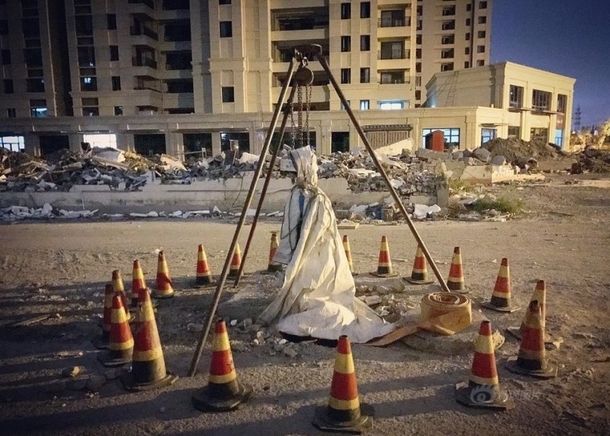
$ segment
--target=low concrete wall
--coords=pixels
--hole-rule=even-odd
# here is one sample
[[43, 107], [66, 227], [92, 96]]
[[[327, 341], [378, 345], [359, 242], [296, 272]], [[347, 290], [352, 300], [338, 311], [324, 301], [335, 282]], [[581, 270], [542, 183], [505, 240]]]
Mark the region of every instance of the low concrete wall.
[[[223, 211], [241, 211], [253, 178], [247, 176], [243, 178], [212, 181], [198, 181], [188, 185], [161, 185], [158, 180], [148, 184], [140, 191], [130, 192], [121, 190], [111, 191], [107, 185], [76, 185], [68, 192], [0, 192], [0, 207], [21, 206], [39, 208], [48, 202], [55, 208], [70, 210], [92, 210], [99, 209], [99, 213], [146, 213], [150, 211], [165, 212], [211, 209], [216, 206]], [[368, 204], [381, 201], [391, 195], [387, 192], [374, 192], [354, 193], [348, 189], [347, 181], [343, 178], [320, 179], [319, 186], [328, 196], [336, 208], [348, 208], [355, 204]], [[290, 178], [271, 179], [263, 206], [263, 212], [271, 212], [283, 209], [292, 186]], [[265, 179], [259, 179], [251, 208], [256, 208]]]

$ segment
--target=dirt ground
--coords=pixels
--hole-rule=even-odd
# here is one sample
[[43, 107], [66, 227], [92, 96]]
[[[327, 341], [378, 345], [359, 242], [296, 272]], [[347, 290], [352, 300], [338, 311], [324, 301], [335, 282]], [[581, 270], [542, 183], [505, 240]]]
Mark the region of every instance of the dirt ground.
[[[190, 220], [170, 220], [103, 222], [98, 221], [17, 223], [0, 226], [0, 433], [8, 435], [314, 435], [322, 433], [312, 426], [315, 407], [327, 403], [336, 350], [314, 343], [284, 344], [272, 329], [242, 326], [245, 318], [254, 319], [279, 288], [279, 277], [259, 275], [267, 265], [269, 231], [279, 229], [280, 221], [259, 223], [245, 270], [247, 275], [238, 289], [226, 287], [219, 314], [238, 321], [228, 329], [239, 381], [252, 385], [255, 394], [235, 412], [202, 414], [191, 405], [191, 394], [206, 385], [211, 349], [204, 347], [196, 377], [187, 376], [199, 334], [192, 327], [204, 322], [215, 288], [193, 289], [190, 284], [194, 278], [197, 244], [204, 243], [212, 272], [219, 275], [236, 226], [233, 222]], [[546, 351], [550, 363], [559, 367], [557, 379], [541, 380], [515, 375], [504, 368], [505, 359], [516, 355], [519, 343], [509, 335], [496, 353], [501, 387], [512, 397], [517, 407], [504, 413], [467, 408], [454, 401], [454, 384], [468, 380], [472, 361], [472, 352], [449, 356], [417, 351], [400, 341], [385, 348], [352, 345], [361, 400], [376, 408], [372, 434], [395, 435], [483, 434], [610, 435], [610, 327], [609, 314], [610, 212], [610, 179], [552, 175], [545, 183], [497, 186], [487, 189], [497, 195], [511, 195], [523, 199], [528, 213], [518, 219], [501, 222], [432, 221], [415, 224], [442, 273], [447, 275], [454, 245], [461, 247], [465, 279], [476, 312], [480, 301], [490, 298], [501, 258], [510, 259], [513, 301], [524, 308], [539, 278], [547, 283], [547, 332], [560, 343], [558, 349]], [[99, 336], [104, 287], [114, 269], [120, 269], [129, 291], [132, 260], [140, 259], [149, 286], [154, 282], [158, 249], [165, 252], [176, 292], [173, 299], [159, 301], [156, 317], [168, 369], [181, 377], [172, 387], [131, 394], [98, 361], [91, 340]], [[416, 245], [406, 225], [390, 226], [361, 225], [358, 229], [341, 232], [349, 235], [356, 272], [365, 273], [376, 269], [380, 236], [388, 235], [393, 265], [402, 275], [410, 274]], [[498, 330], [521, 323], [524, 309], [511, 314], [483, 311]], [[19, 328], [10, 325], [42, 314], [50, 318]], [[423, 290], [411, 284], [402, 293], [416, 302]], [[75, 380], [61, 374], [76, 365], [82, 372]], [[243, 248], [250, 227], [246, 226], [239, 240]]]

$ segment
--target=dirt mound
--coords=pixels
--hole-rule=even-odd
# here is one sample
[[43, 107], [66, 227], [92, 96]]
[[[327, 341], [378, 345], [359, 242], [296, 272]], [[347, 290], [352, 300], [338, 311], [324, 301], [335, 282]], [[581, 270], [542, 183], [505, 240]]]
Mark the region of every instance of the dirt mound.
[[585, 150], [578, 154], [578, 161], [572, 165], [571, 172], [573, 174], [580, 174], [588, 172], [593, 173], [610, 173], [610, 151], [602, 150], [591, 147], [587, 147]]
[[566, 155], [560, 148], [544, 141], [535, 140], [533, 141], [526, 141], [514, 138], [505, 139], [501, 138], [496, 138], [483, 145], [491, 154], [492, 158], [498, 155], [504, 156], [507, 161], [517, 165], [525, 163], [533, 159], [536, 160], [547, 158], [555, 158]]

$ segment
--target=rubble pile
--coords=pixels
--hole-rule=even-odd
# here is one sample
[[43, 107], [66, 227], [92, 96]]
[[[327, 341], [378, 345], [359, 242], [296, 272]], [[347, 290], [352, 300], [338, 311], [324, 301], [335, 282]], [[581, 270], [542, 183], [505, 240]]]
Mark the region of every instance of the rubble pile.
[[[497, 165], [501, 165], [505, 163], [511, 164], [525, 170], [531, 169], [535, 169], [540, 158], [555, 158], [567, 155], [557, 146], [540, 140], [526, 141], [515, 138], [502, 139], [504, 138], [496, 138], [484, 144], [481, 148], [489, 152], [486, 163], [492, 163]], [[476, 154], [478, 149], [474, 149], [473, 154], [480, 159]], [[504, 163], [501, 158], [497, 156], [504, 157]]]
[[589, 172], [592, 173], [610, 173], [610, 151], [597, 149], [596, 149], [588, 145], [582, 152], [578, 154], [578, 162], [573, 163], [571, 169], [571, 174], [581, 174]]

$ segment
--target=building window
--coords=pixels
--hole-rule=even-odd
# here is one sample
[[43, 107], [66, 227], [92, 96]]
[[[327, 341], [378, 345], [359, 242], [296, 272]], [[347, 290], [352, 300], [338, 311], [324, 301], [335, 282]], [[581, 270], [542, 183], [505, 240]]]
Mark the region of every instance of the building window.
[[479, 17], [478, 18], [478, 24], [486, 24], [487, 20], [486, 21], [486, 16], [481, 16]]
[[486, 31], [478, 31], [477, 34], [478, 38], [485, 38], [486, 36]]
[[107, 14], [107, 26], [108, 30], [113, 30], [117, 29], [117, 27], [116, 14]]
[[514, 85], [510, 85], [509, 90], [509, 108], [519, 108], [523, 107], [523, 92], [524, 88], [519, 86]]
[[370, 100], [360, 100], [360, 110], [369, 110], [370, 108]]
[[350, 19], [351, 17], [351, 3], [341, 3], [341, 19]]
[[46, 100], [44, 99], [38, 99], [36, 100], [30, 100], [30, 111], [31, 117], [46, 117], [47, 115], [47, 111]]
[[520, 127], [518, 126], [509, 126], [508, 129], [507, 137], [510, 138], [520, 138]]
[[380, 73], [380, 84], [400, 84], [405, 83], [404, 75], [404, 71], [400, 70], [398, 71], [384, 71]]
[[5, 148], [15, 152], [23, 151], [25, 147], [25, 142], [23, 136], [0, 136], [0, 148]]
[[455, 21], [453, 20], [449, 20], [451, 21], [444, 21], [441, 26], [441, 29], [444, 30], [454, 30], [455, 28]]
[[420, 87], [422, 86], [422, 77], [418, 75], [415, 78], [415, 86]]
[[360, 40], [360, 50], [363, 51], [370, 51], [370, 35], [361, 35]]
[[341, 36], [341, 52], [350, 52], [351, 50], [351, 37], [349, 36]]
[[452, 71], [454, 68], [454, 63], [452, 62], [448, 63], [445, 63], [441, 64], [441, 71]]
[[121, 106], [115, 106], [114, 109], [114, 114], [115, 116], [119, 116], [123, 115], [123, 107]]
[[93, 36], [93, 30], [92, 15], [84, 15], [82, 16], [75, 16], [75, 20], [76, 36]]
[[220, 37], [232, 37], [232, 22], [230, 21], [221, 21], [220, 24]]
[[564, 133], [562, 129], [556, 129], [555, 132], [555, 144], [561, 147], [563, 146], [563, 133]]
[[83, 107], [82, 110], [82, 115], [85, 116], [99, 116], [99, 108], [97, 107]]
[[360, 68], [360, 83], [370, 83], [370, 68], [368, 67], [363, 67], [365, 68]]
[[403, 41], [390, 41], [386, 42], [381, 42], [379, 54], [379, 59], [404, 59], [410, 57], [406, 55]]
[[36, 78], [34, 79], [27, 79], [26, 84], [27, 93], [28, 92], [45, 92], [45, 87], [44, 80], [40, 78]]
[[10, 65], [11, 63], [11, 53], [9, 49], [3, 49], [1, 50], [1, 54], [2, 64], [5, 65]]
[[351, 83], [351, 69], [349, 68], [342, 68], [341, 71], [341, 83], [343, 84], [347, 84]]
[[360, 5], [360, 18], [370, 18], [371, 14], [371, 8], [370, 1], [362, 1]]
[[470, 47], [465, 47], [465, 55], [469, 55], [470, 53]]
[[434, 131], [439, 130], [443, 132], [445, 143], [445, 148], [455, 146], [459, 147], [460, 141], [460, 128], [427, 128], [422, 130], [422, 143], [425, 144], [426, 140], [425, 141], [426, 136]]
[[469, 61], [465, 61], [464, 64], [464, 68], [470, 68], [470, 63]]
[[416, 51], [416, 59], [421, 59], [422, 57], [422, 50], [421, 48], [417, 48]]
[[483, 66], [485, 65], [485, 61], [483, 60], [477, 60], [477, 66]]
[[415, 99], [419, 101], [420, 99], [421, 101], [421, 90], [416, 90], [415, 93]]
[[83, 106], [98, 106], [99, 104], [99, 99], [97, 98], [82, 98], [81, 101]]
[[118, 61], [119, 59], [119, 47], [115, 45], [111, 45], [110, 48], [110, 61]]
[[445, 35], [441, 36], [441, 44], [446, 45], [450, 44], [454, 44], [455, 40], [455, 35], [451, 34], [449, 35]]
[[219, 0], [219, 5], [229, 5], [231, 4], [231, 0]]
[[465, 25], [468, 27], [471, 26], [471, 19], [469, 18], [468, 17], [465, 21]]
[[543, 91], [534, 89], [532, 95], [532, 109], [540, 111], [543, 110], [550, 110], [551, 94], [550, 92]]
[[470, 40], [471, 35], [468, 31], [468, 33], [465, 33], [465, 40], [468, 41]]
[[[341, 110], [346, 110], [346, 106], [342, 103], [344, 102], [341, 102]], [[350, 104], [350, 100], [346, 100], [347, 105], [349, 106]]]
[[112, 86], [112, 90], [115, 91], [120, 91], [121, 89], [121, 80], [120, 76], [112, 76], [111, 78]]
[[417, 62], [416, 65], [416, 71], [417, 73], [421, 73], [422, 69], [422, 64], [419, 62]]
[[3, 80], [4, 88], [4, 93], [6, 94], [10, 94], [14, 93], [13, 79], [5, 79]]
[[422, 34], [417, 34], [416, 37], [416, 44], [422, 44]]
[[531, 128], [530, 131], [530, 135], [531, 141], [539, 140], [542, 141], [547, 142], [549, 138], [548, 137], [548, 129], [546, 128]]
[[567, 107], [567, 95], [559, 94], [558, 93], [557, 100], [557, 112], [564, 113], [566, 113]]
[[485, 51], [485, 47], [484, 45], [480, 45], [478, 46], [477, 47], [477, 53], [484, 53]]
[[7, 117], [10, 118], [16, 118], [16, 109], [14, 108], [7, 108]]
[[92, 77], [86, 76], [88, 77], [81, 77], [80, 81], [80, 85], [81, 91], [97, 91], [97, 81], [96, 77]]
[[497, 130], [492, 128], [482, 128], [481, 133], [481, 145], [482, 145], [496, 138], [497, 136]]
[[480, 10], [481, 9], [487, 9], [487, 1], [480, 1], [478, 6]]
[[405, 107], [405, 101], [388, 100], [386, 101], [380, 101], [378, 104], [379, 109], [382, 110], [397, 110], [404, 109]]
[[470, 3], [466, 5], [466, 11], [469, 12], [472, 10], [472, 6]]
[[454, 57], [454, 49], [452, 48], [450, 49], [445, 49], [441, 50], [441, 58], [444, 59], [449, 59]]
[[[79, 67], [95, 67], [95, 51], [94, 47], [90, 47], [77, 47], [78, 63]], [[112, 49], [111, 52], [112, 54]]]
[[379, 21], [379, 27], [403, 27], [406, 25], [410, 25], [410, 17], [405, 17], [405, 12], [401, 9], [397, 10], [381, 10], [381, 18]]
[[232, 87], [222, 87], [222, 102], [225, 103], [232, 103], [235, 101], [234, 92], [234, 87], [230, 86]]
[[23, 50], [24, 54], [24, 57], [27, 68], [34, 68], [43, 66], [42, 57], [42, 50], [39, 48], [27, 48]]
[[454, 16], [456, 11], [456, 9], [455, 5], [451, 6], [448, 6], [443, 8], [442, 11], [442, 16]]

